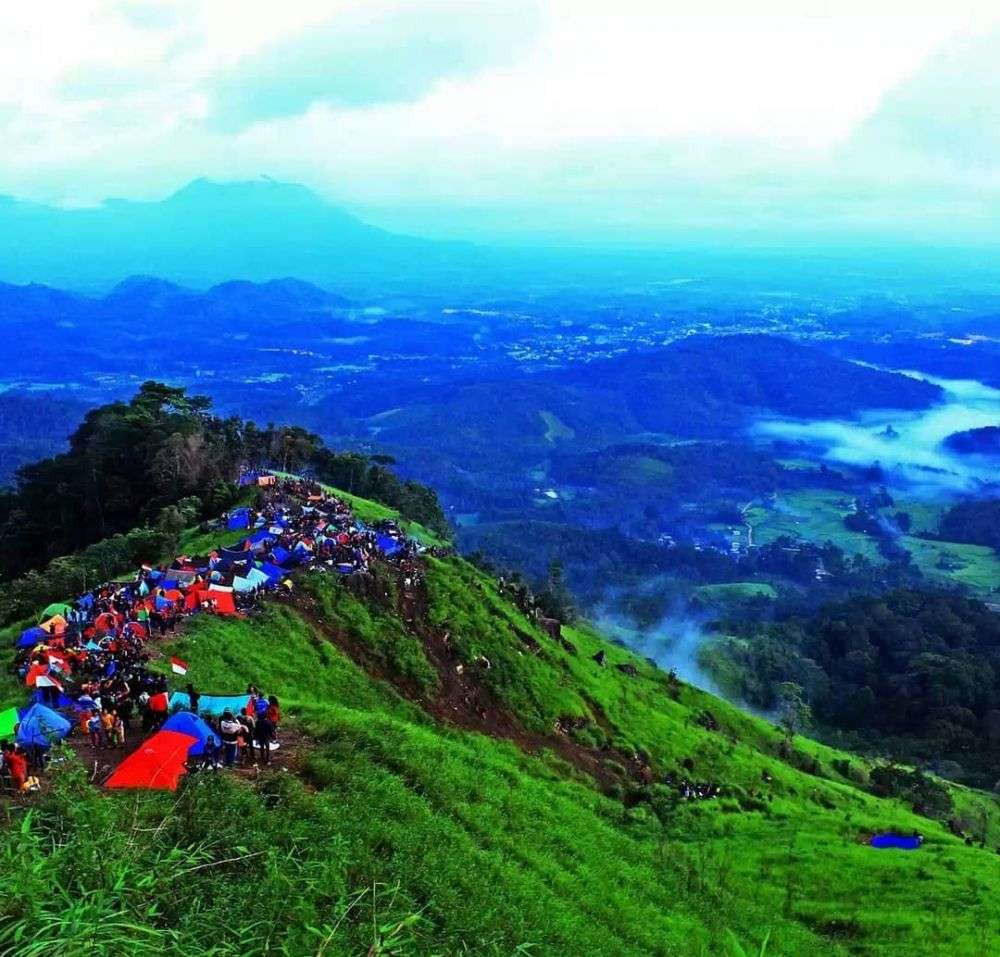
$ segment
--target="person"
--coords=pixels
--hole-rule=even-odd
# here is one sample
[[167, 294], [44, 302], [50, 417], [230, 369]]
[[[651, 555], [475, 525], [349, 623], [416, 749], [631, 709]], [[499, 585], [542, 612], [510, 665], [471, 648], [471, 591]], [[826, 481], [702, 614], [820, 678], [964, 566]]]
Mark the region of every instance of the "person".
[[241, 728], [238, 740], [239, 749], [243, 764], [247, 766], [253, 764], [254, 756], [255, 719], [245, 714], [240, 714], [237, 718]]
[[112, 743], [113, 747], [124, 747], [125, 743], [125, 725], [120, 713], [117, 710], [112, 712], [113, 718], [111, 731]]
[[219, 728], [223, 751], [223, 763], [225, 767], [232, 767], [237, 760], [239, 747], [238, 742], [241, 731], [241, 726], [230, 709], [226, 709], [222, 716]]
[[10, 776], [13, 788], [17, 791], [23, 791], [26, 787], [28, 777], [27, 773], [28, 769], [27, 762], [24, 756], [20, 754], [13, 743], [6, 741], [2, 745], [4, 763]]
[[110, 748], [114, 747], [113, 734], [115, 720], [114, 712], [110, 709], [105, 709], [101, 714], [101, 725], [106, 747]]
[[272, 725], [274, 730], [275, 736], [280, 728], [281, 715], [278, 698], [274, 695], [268, 697], [268, 707], [265, 713]]
[[196, 715], [199, 713], [200, 694], [196, 690], [190, 681], [187, 685], [186, 689], [189, 701], [189, 705], [190, 711]]
[[103, 734], [101, 716], [96, 710], [90, 717], [87, 722], [87, 729], [90, 736], [92, 747], [96, 749], [100, 748], [103, 742]]
[[203, 752], [202, 768], [216, 770], [219, 766], [219, 748], [218, 743], [214, 735], [208, 735]]
[[260, 754], [260, 762], [263, 764], [270, 764], [270, 753], [271, 743], [274, 737], [275, 728], [266, 711], [257, 720], [255, 730], [255, 738], [258, 750]]

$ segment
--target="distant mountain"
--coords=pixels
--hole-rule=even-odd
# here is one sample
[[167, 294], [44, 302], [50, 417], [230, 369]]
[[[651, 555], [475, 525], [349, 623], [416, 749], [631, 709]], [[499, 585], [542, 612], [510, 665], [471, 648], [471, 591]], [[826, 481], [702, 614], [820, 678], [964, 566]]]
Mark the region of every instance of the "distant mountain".
[[10, 282], [39, 282], [78, 289], [107, 288], [129, 275], [154, 274], [167, 280], [199, 288], [235, 278], [264, 282], [293, 274], [316, 283], [332, 285], [344, 277], [383, 277], [398, 271], [417, 278], [421, 265], [464, 248], [459, 244], [436, 243], [393, 234], [368, 225], [332, 205], [304, 187], [265, 179], [224, 184], [198, 179], [160, 202], [109, 200], [92, 209], [59, 209], [0, 196], [0, 280]]
[[972, 454], [996, 456], [1000, 456], [1000, 426], [989, 426], [953, 433], [945, 441], [946, 447], [960, 454]]

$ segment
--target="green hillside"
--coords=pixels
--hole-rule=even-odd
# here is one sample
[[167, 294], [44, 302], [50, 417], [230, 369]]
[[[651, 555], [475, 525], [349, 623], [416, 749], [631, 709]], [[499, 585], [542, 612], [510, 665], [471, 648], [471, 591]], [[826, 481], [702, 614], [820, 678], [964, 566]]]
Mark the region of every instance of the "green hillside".
[[[169, 655], [183, 656], [198, 687], [224, 694], [255, 682], [280, 694], [295, 755], [283, 771], [253, 775], [194, 774], [176, 793], [105, 793], [91, 783], [92, 769], [68, 753], [37, 799], [3, 805], [0, 954], [634, 955], [992, 954], [1000, 925], [1000, 810], [991, 796], [947, 786], [968, 842], [900, 800], [874, 797], [865, 762], [778, 729], [672, 677], [581, 625], [553, 638], [507, 600], [496, 582], [459, 557], [425, 557], [424, 579], [407, 592], [386, 568], [373, 595], [361, 596], [334, 576], [303, 572], [293, 591], [247, 619], [194, 616], [174, 639], [162, 645], [156, 667], [169, 673]], [[875, 850], [862, 841], [871, 833], [890, 830], [926, 836], [918, 852]], [[712, 791], [707, 799], [682, 799], [681, 780]], [[358, 499], [354, 507], [379, 516], [381, 507]], [[15, 703], [16, 686], [5, 683], [3, 705]]]

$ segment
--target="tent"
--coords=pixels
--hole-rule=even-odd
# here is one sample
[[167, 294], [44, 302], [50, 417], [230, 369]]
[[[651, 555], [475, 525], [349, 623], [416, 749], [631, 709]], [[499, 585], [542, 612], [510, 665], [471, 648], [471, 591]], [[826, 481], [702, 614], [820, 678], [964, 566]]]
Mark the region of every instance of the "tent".
[[172, 730], [161, 729], [124, 760], [107, 780], [105, 786], [112, 789], [133, 788], [176, 790], [179, 779], [186, 771], [185, 762], [192, 747], [198, 743], [198, 739], [191, 735]]
[[[235, 714], [243, 710], [249, 700], [249, 695], [202, 695], [199, 700], [199, 713], [206, 713], [219, 717], [227, 708]], [[187, 693], [176, 691], [170, 695], [170, 709], [181, 708], [190, 709], [190, 701]]]
[[66, 630], [67, 622], [63, 615], [57, 614], [42, 622], [39, 627], [45, 630], [49, 635], [57, 635], [61, 634]]
[[64, 616], [72, 610], [72, 606], [63, 602], [56, 602], [47, 606], [41, 613], [40, 617], [43, 621], [57, 616]]
[[10, 707], [0, 712], [0, 739], [8, 739], [13, 735], [15, 726], [20, 719], [18, 709], [14, 707]]
[[30, 648], [49, 637], [48, 633], [38, 626], [29, 628], [22, 632], [16, 644], [16, 648]]
[[873, 848], [886, 849], [915, 850], [920, 848], [923, 839], [919, 836], [907, 836], [890, 833], [873, 835], [870, 839], [869, 843]]
[[239, 576], [235, 576], [233, 582], [233, 588], [235, 592], [240, 593], [249, 592], [254, 586], [248, 579]]
[[16, 740], [21, 746], [36, 745], [47, 747], [68, 734], [72, 727], [71, 723], [64, 717], [44, 705], [36, 703], [30, 706], [21, 718]]
[[285, 573], [283, 569], [276, 565], [268, 562], [259, 562], [256, 569], [261, 572], [273, 583], [277, 583], [284, 577]]
[[227, 526], [228, 530], [238, 530], [245, 529], [250, 527], [250, 511], [246, 508], [240, 508], [231, 512], [227, 521]]
[[393, 556], [402, 550], [402, 545], [398, 540], [382, 533], [376, 533], [376, 542], [379, 549], [387, 556]]
[[162, 730], [174, 731], [194, 738], [195, 742], [188, 751], [189, 756], [197, 756], [202, 754], [209, 735], [216, 738], [217, 743], [219, 739], [216, 733], [203, 719], [189, 711], [179, 711], [169, 717], [162, 726]]
[[292, 554], [286, 549], [279, 546], [272, 547], [271, 553], [275, 564], [284, 566], [290, 563], [290, 559], [292, 559]]
[[253, 546], [259, 545], [264, 542], [272, 540], [277, 537], [269, 531], [263, 529], [256, 532], [246, 540]]

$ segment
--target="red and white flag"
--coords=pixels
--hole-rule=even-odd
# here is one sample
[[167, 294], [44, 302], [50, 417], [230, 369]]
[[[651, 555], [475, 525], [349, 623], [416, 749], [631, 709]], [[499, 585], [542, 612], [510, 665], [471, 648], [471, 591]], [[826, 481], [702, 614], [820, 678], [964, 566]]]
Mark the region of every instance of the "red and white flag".
[[177, 657], [171, 657], [171, 668], [174, 673], [180, 675], [185, 675], [188, 670], [188, 663]]

